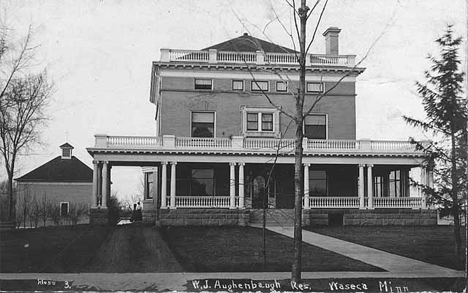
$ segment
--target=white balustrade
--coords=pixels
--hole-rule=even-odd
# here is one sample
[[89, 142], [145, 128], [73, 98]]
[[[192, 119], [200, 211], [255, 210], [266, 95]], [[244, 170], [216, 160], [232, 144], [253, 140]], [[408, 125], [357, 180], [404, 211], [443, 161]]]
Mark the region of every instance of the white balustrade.
[[398, 151], [402, 152], [406, 151], [411, 152], [415, 151], [416, 145], [411, 143], [407, 141], [371, 141], [371, 149], [375, 151]]
[[265, 62], [271, 64], [298, 64], [298, 55], [294, 54], [286, 53], [266, 53], [266, 55]]
[[141, 148], [145, 148], [152, 147], [150, 148], [158, 147], [162, 146], [162, 137], [153, 137], [133, 136], [107, 136], [107, 147], [120, 147], [124, 146], [126, 147]]
[[[229, 208], [230, 204], [230, 196], [176, 196], [176, 207], [181, 208]], [[236, 207], [238, 204], [238, 197], [236, 197]]]
[[218, 52], [217, 55], [217, 60], [218, 62], [231, 63], [256, 63], [257, 61], [257, 57], [256, 53], [240, 52]]
[[231, 140], [228, 138], [209, 138], [187, 137], [177, 137], [175, 146], [181, 148], [187, 148], [204, 149], [208, 148], [221, 149], [231, 148]]
[[309, 139], [307, 143], [307, 147], [310, 149], [315, 149], [313, 150], [320, 149], [341, 150], [355, 150], [359, 149], [359, 141], [353, 140], [313, 140]]
[[170, 50], [169, 53], [169, 60], [172, 61], [188, 61], [203, 62], [207, 62], [209, 59], [209, 51], [204, 51], [184, 50]]
[[[167, 51], [168, 57], [166, 61], [173, 62], [199, 62], [206, 63], [210, 62], [215, 63], [259, 63], [263, 62], [257, 58], [257, 52], [231, 52], [212, 50], [216, 53], [212, 58], [215, 60], [210, 60], [210, 51], [170, 49], [162, 49]], [[308, 54], [308, 59], [311, 65], [323, 65], [342, 66], [349, 67], [354, 66], [354, 55], [337, 55], [337, 56], [318, 54]], [[265, 64], [280, 65], [298, 65], [298, 58], [296, 53], [277, 53], [267, 52], [269, 53], [260, 52], [264, 57]]]
[[244, 148], [249, 149], [269, 149], [274, 151], [281, 150], [286, 150], [288, 151], [294, 149], [295, 145], [295, 140], [293, 139], [279, 139], [259, 138], [246, 138], [244, 141]]
[[345, 196], [347, 197], [332, 196], [326, 197], [322, 197], [310, 196], [309, 198], [310, 204], [310, 208], [359, 208], [359, 197], [355, 196], [356, 197]]
[[[118, 136], [96, 135], [95, 148], [124, 149], [181, 149], [200, 150], [211, 149], [245, 151], [279, 152], [284, 153], [293, 151], [295, 147], [295, 139], [258, 138], [248, 138], [236, 137], [232, 139], [228, 138], [179, 137], [171, 136], [156, 137], [134, 136]], [[313, 152], [313, 153], [322, 152], [369, 153], [402, 153], [423, 154], [423, 151], [416, 150], [415, 145], [407, 141], [381, 141], [359, 140], [324, 140], [306, 139], [304, 142], [304, 153]], [[239, 140], [233, 143], [233, 139]]]
[[374, 197], [373, 200], [373, 206], [376, 208], [422, 208], [422, 198], [418, 197], [398, 197], [400, 198], [394, 197]]
[[320, 55], [315, 54], [313, 55], [309, 55], [311, 65], [323, 65], [344, 66], [354, 66], [354, 62], [352, 62], [354, 56], [349, 56], [345, 55], [340, 56]]

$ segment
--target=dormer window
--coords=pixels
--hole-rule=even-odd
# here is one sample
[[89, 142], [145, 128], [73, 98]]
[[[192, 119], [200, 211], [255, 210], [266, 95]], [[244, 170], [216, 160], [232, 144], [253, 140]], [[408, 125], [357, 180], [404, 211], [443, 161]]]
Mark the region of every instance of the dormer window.
[[62, 157], [65, 158], [71, 158], [71, 149], [63, 149], [62, 152]]
[[71, 145], [67, 143], [64, 144], [59, 147], [62, 149], [62, 154], [61, 158], [64, 159], [71, 159], [72, 157], [72, 149], [75, 148]]

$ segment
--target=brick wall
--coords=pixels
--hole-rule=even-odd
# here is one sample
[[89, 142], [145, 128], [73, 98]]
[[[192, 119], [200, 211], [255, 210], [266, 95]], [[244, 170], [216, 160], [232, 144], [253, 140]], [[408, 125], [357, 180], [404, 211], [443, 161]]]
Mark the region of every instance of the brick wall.
[[249, 210], [212, 209], [173, 209], [175, 210], [166, 209], [164, 210], [160, 210], [160, 219], [159, 224], [162, 225], [185, 226], [245, 226], [249, 224]]
[[422, 210], [400, 209], [386, 209], [364, 210], [317, 210], [311, 209], [303, 211], [303, 223], [306, 225], [315, 226], [326, 226], [330, 224], [331, 217], [340, 214], [342, 215], [342, 225], [347, 226], [383, 226], [387, 225], [398, 226], [430, 226], [437, 225], [437, 212], [434, 210]]
[[[163, 77], [161, 134], [172, 134], [178, 136], [190, 136], [190, 111], [216, 111], [216, 137], [228, 137], [241, 134], [242, 128], [242, 118], [239, 106], [273, 108], [267, 99], [260, 93], [250, 93], [250, 80], [245, 80], [244, 84], [246, 91], [231, 91], [232, 79], [213, 79], [214, 90], [194, 90], [194, 78], [174, 77]], [[326, 97], [316, 106], [314, 112], [328, 114], [329, 129], [329, 139], [355, 139], [356, 134], [355, 93], [355, 82], [342, 82]], [[269, 96], [273, 103], [281, 106], [284, 111], [294, 113], [295, 109], [294, 102], [290, 93], [275, 93], [275, 82], [271, 80]], [[283, 132], [290, 119], [285, 115], [280, 115], [280, 122]], [[294, 138], [294, 130], [291, 126], [284, 137]], [[325, 83], [326, 88], [333, 86], [333, 83]], [[310, 104], [314, 99], [310, 97], [307, 104]]]

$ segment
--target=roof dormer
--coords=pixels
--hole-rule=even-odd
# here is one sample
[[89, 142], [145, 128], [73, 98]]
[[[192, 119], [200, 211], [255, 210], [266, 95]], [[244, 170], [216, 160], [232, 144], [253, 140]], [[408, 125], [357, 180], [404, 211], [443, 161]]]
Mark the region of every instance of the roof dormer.
[[68, 143], [66, 143], [60, 146], [60, 147], [62, 150], [62, 154], [61, 158], [64, 159], [71, 159], [72, 157], [72, 151], [74, 148], [73, 146]]

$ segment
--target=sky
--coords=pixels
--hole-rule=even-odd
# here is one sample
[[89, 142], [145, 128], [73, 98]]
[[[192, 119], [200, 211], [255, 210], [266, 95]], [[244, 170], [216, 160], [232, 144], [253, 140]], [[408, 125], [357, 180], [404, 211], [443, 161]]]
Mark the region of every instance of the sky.
[[[40, 136], [44, 144], [20, 159], [16, 177], [23, 175], [60, 154], [59, 146], [67, 141], [74, 146], [74, 155], [91, 167], [92, 159], [85, 148], [94, 146], [94, 134], [123, 135], [155, 135], [154, 106], [149, 101], [151, 62], [159, 60], [161, 48], [198, 50], [241, 35], [246, 32], [256, 37], [274, 42], [287, 47], [292, 47], [290, 39], [279, 22], [275, 19], [277, 15], [286, 28], [290, 28], [291, 12], [284, 0], [171, 0], [137, 0], [133, 1], [113, 0], [27, 0], [0, 0], [0, 15], [2, 22], [11, 27], [11, 34], [18, 42], [26, 34], [29, 24], [33, 29], [33, 44], [37, 46], [35, 54], [36, 68], [46, 68], [54, 89], [51, 102], [47, 110], [50, 120]], [[357, 78], [357, 139], [366, 138], [388, 140], [406, 140], [410, 137], [423, 137], [419, 131], [404, 124], [402, 115], [424, 118], [420, 97], [416, 95], [415, 81], [424, 81], [424, 71], [430, 68], [428, 54], [438, 55], [438, 48], [434, 41], [444, 33], [447, 24], [453, 24], [456, 36], [467, 37], [467, 13], [465, 0], [442, 1], [438, 0], [330, 0], [320, 22], [310, 53], [325, 54], [324, 31], [331, 26], [340, 27], [340, 55], [357, 55], [356, 61], [366, 57], [360, 65], [367, 70]], [[141, 192], [141, 169], [117, 167], [113, 169], [113, 189], [122, 198]], [[316, 11], [309, 20], [308, 37], [312, 35], [320, 13]], [[466, 49], [465, 42], [460, 52], [464, 60]], [[2, 165], [0, 180], [7, 179]]]

